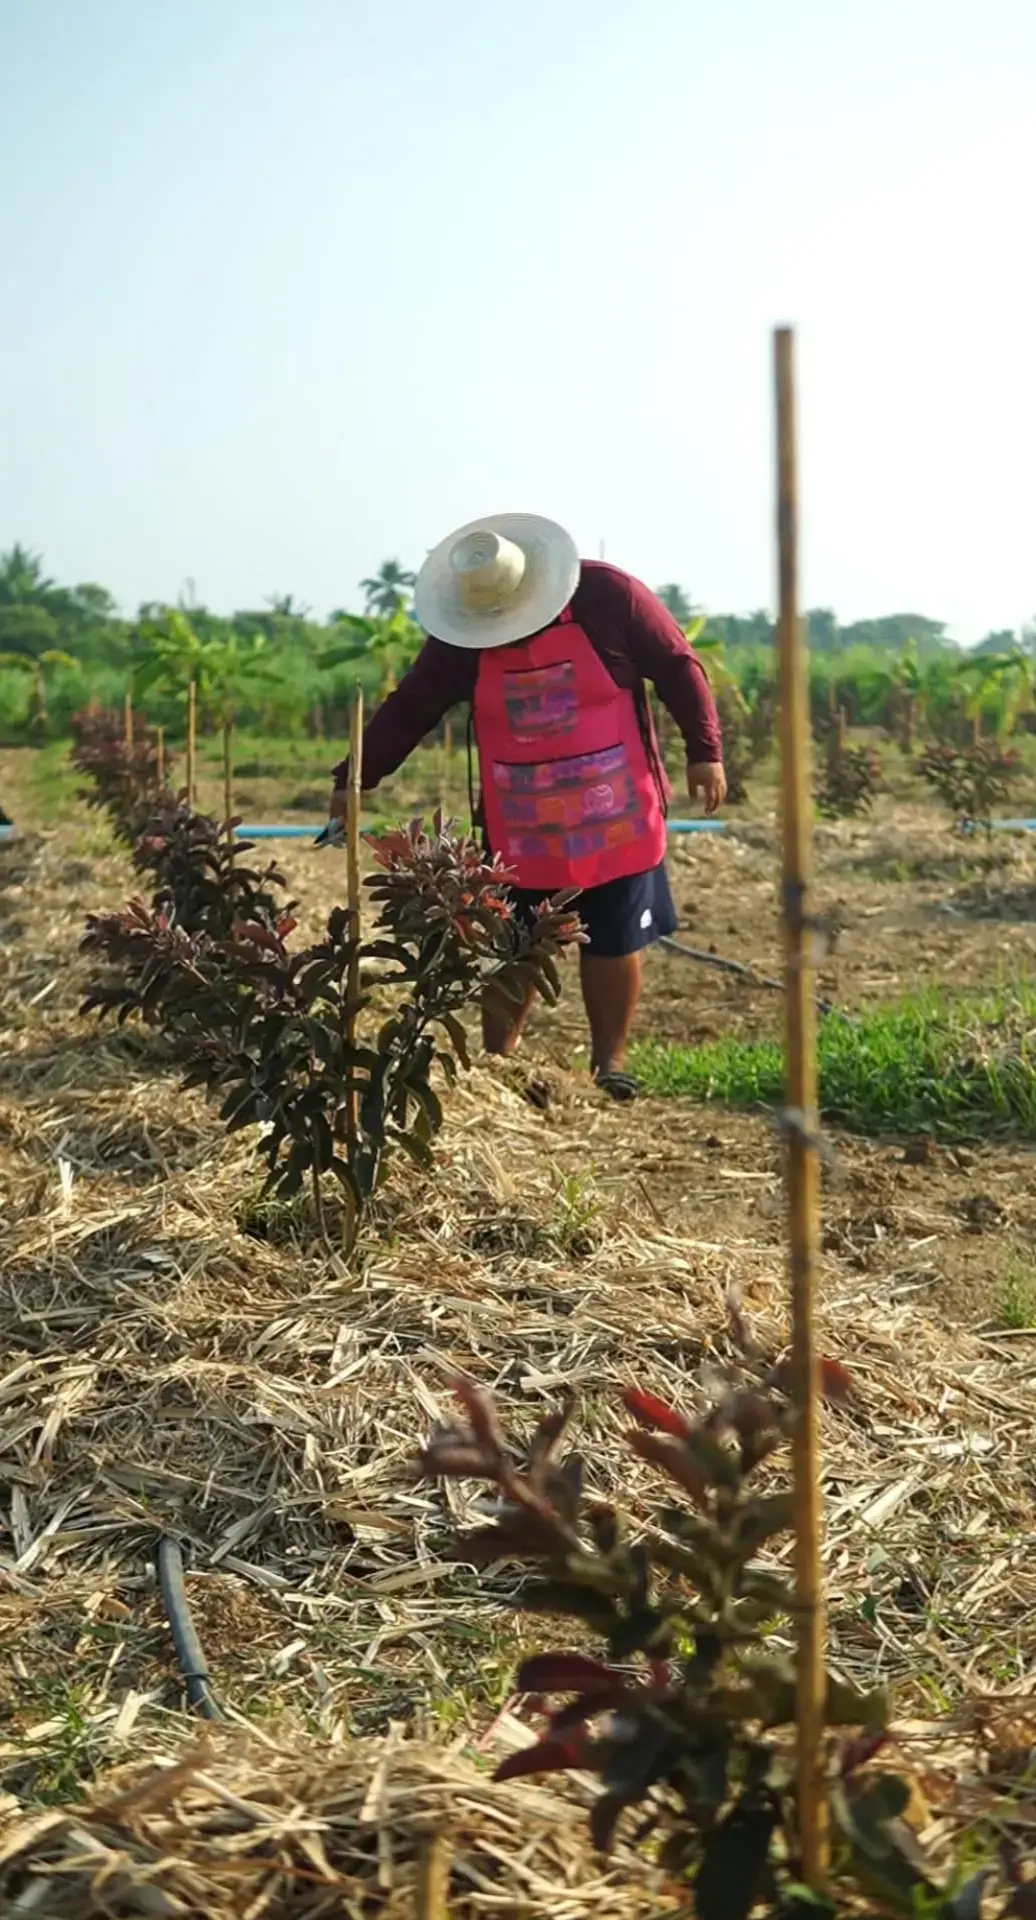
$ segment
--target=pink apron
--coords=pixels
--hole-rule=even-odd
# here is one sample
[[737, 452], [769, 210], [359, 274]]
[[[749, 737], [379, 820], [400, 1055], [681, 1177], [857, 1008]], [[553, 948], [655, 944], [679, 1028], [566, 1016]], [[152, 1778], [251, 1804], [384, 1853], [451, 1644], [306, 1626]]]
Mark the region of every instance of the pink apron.
[[632, 692], [618, 686], [567, 608], [556, 626], [521, 643], [481, 653], [472, 712], [482, 777], [485, 824], [490, 847], [514, 872], [518, 887], [549, 893], [569, 886], [587, 888], [653, 869], [664, 857], [666, 842], [664, 806], [657, 777], [649, 757]]

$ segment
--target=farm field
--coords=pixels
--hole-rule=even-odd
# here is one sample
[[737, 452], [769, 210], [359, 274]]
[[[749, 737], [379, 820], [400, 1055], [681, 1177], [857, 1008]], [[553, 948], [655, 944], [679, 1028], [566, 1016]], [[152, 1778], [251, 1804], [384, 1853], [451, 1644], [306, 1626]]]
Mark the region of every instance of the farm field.
[[[155, 1536], [166, 1527], [188, 1542], [190, 1600], [218, 1699], [261, 1742], [273, 1726], [338, 1747], [401, 1724], [431, 1749], [507, 1750], [516, 1660], [550, 1641], [550, 1625], [510, 1612], [513, 1569], [488, 1582], [449, 1558], [449, 1526], [474, 1516], [466, 1495], [414, 1482], [411, 1463], [428, 1429], [451, 1416], [448, 1376], [467, 1372], [523, 1431], [569, 1385], [578, 1395], [577, 1433], [594, 1489], [635, 1515], [651, 1509], [656, 1476], [622, 1451], [620, 1389], [636, 1381], [689, 1410], [706, 1406], [715, 1372], [730, 1360], [729, 1289], [773, 1346], [786, 1331], [781, 1146], [770, 1115], [666, 1092], [624, 1109], [602, 1101], [579, 1070], [579, 996], [537, 1011], [513, 1063], [476, 1062], [450, 1101], [431, 1182], [397, 1168], [352, 1267], [300, 1236], [290, 1208], [263, 1206], [248, 1132], [229, 1139], [199, 1093], [183, 1091], [152, 1036], [78, 1017], [89, 964], [76, 952], [86, 914], [117, 905], [135, 889], [131, 869], [52, 748], [0, 752], [0, 790], [20, 833], [0, 849], [0, 1272], [0, 1470], [10, 1495], [0, 1514], [0, 1793], [45, 1806], [71, 1799], [97, 1770], [183, 1737], [181, 1684], [155, 1585]], [[961, 841], [930, 805], [892, 793], [865, 819], [818, 826], [819, 907], [830, 927], [818, 990], [850, 1016], [927, 994], [928, 1020], [951, 1007], [958, 1060], [993, 1093], [934, 1140], [873, 1114], [869, 1133], [833, 1126], [823, 1194], [823, 1344], [853, 1371], [858, 1398], [824, 1417], [830, 1624], [833, 1660], [860, 1684], [889, 1683], [906, 1748], [926, 1755], [937, 1725], [970, 1752], [996, 1700], [1030, 1712], [1036, 1661], [1033, 1440], [1036, 1429], [1036, 1103], [997, 1104], [1005, 1079], [1026, 1089], [1036, 967], [1036, 846], [1020, 834]], [[773, 790], [764, 778], [726, 837], [678, 840], [670, 857], [682, 941], [773, 975], [780, 971]], [[638, 1034], [651, 1084], [664, 1084], [659, 1049], [765, 1042], [779, 1031], [780, 997], [763, 987], [658, 950], [649, 955]], [[332, 750], [307, 742], [293, 783], [242, 740], [236, 805], [249, 819], [318, 818]], [[313, 937], [344, 892], [342, 857], [291, 843], [275, 850]], [[442, 791], [442, 756], [425, 754], [379, 798], [379, 818], [429, 806]], [[952, 1802], [959, 1761], [946, 1746], [925, 1760], [929, 1819]], [[215, 754], [203, 767], [202, 803], [218, 804]]]

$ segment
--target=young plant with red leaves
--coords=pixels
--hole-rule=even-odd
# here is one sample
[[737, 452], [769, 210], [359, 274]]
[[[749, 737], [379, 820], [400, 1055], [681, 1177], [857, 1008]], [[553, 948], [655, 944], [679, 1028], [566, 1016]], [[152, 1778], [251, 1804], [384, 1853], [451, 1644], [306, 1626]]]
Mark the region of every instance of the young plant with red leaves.
[[134, 867], [155, 880], [152, 909], [188, 933], [203, 933], [216, 940], [228, 938], [235, 924], [245, 922], [275, 930], [291, 918], [294, 904], [284, 900], [285, 877], [272, 862], [259, 870], [246, 864], [244, 857], [255, 850], [252, 842], [232, 840], [214, 818], [194, 811], [183, 796], [164, 795], [154, 809], [134, 847]]
[[[691, 1420], [649, 1392], [632, 1388], [624, 1399], [635, 1424], [626, 1438], [634, 1453], [662, 1471], [684, 1496], [681, 1504], [663, 1507], [639, 1538], [631, 1538], [615, 1509], [583, 1500], [583, 1465], [577, 1456], [556, 1457], [572, 1402], [543, 1422], [522, 1462], [508, 1445], [489, 1396], [465, 1381], [456, 1385], [468, 1424], [433, 1435], [420, 1458], [422, 1476], [487, 1481], [502, 1499], [496, 1521], [457, 1538], [457, 1557], [477, 1565], [521, 1560], [533, 1569], [517, 1602], [525, 1609], [575, 1618], [603, 1641], [603, 1659], [580, 1652], [549, 1652], [525, 1662], [516, 1679], [519, 1692], [551, 1702], [538, 1744], [510, 1756], [497, 1770], [500, 1780], [576, 1769], [598, 1775], [602, 1790], [590, 1817], [594, 1841], [605, 1851], [625, 1810], [647, 1804], [638, 1837], [663, 1830], [662, 1863], [692, 1881], [698, 1920], [746, 1920], [749, 1913], [791, 1914], [799, 1875], [791, 1730], [796, 1710], [796, 1663], [769, 1651], [769, 1623], [795, 1612], [795, 1596], [780, 1571], [755, 1564], [759, 1552], [793, 1524], [790, 1494], [753, 1489], [753, 1476], [787, 1436], [792, 1414], [773, 1367], [760, 1385], [734, 1386], [706, 1418]], [[938, 1895], [933, 1881], [905, 1844], [898, 1823], [904, 1788], [896, 1778], [859, 1771], [886, 1740], [886, 1702], [829, 1673], [827, 1693], [832, 1807], [840, 1828], [846, 1867], [859, 1882], [880, 1883], [897, 1912], [916, 1913], [918, 1898]], [[844, 1368], [828, 1362], [824, 1379], [841, 1398], [851, 1389]]]
[[[449, 1086], [469, 1059], [462, 1013], [491, 994], [521, 1004], [531, 990], [553, 1002], [561, 988], [554, 957], [582, 934], [567, 896], [547, 904], [529, 929], [517, 926], [506, 897], [506, 872], [466, 836], [455, 837], [439, 820], [431, 836], [418, 823], [373, 845], [383, 871], [366, 883], [379, 907], [373, 939], [360, 943], [361, 993], [349, 998], [350, 967], [356, 953], [346, 911], [335, 910], [322, 942], [293, 952], [286, 943], [295, 921], [268, 924], [275, 903], [261, 885], [246, 904], [263, 910], [226, 921], [234, 906], [233, 863], [201, 930], [186, 930], [157, 894], [150, 911], [140, 902], [90, 923], [85, 946], [109, 959], [116, 971], [91, 987], [83, 1011], [138, 1013], [171, 1034], [186, 1065], [187, 1081], [222, 1099], [221, 1115], [231, 1131], [253, 1124], [264, 1128], [259, 1145], [268, 1167], [267, 1191], [289, 1198], [309, 1179], [319, 1224], [324, 1231], [323, 1181], [329, 1174], [343, 1191], [349, 1242], [394, 1150], [402, 1150], [424, 1168], [431, 1166], [430, 1142], [444, 1121], [437, 1076]], [[382, 962], [376, 993], [390, 1003], [377, 1033], [351, 1040], [353, 1020], [370, 1010], [369, 968]], [[346, 1124], [355, 1107], [357, 1127]]]
[[883, 775], [880, 757], [870, 745], [850, 745], [840, 738], [839, 729], [828, 732], [822, 770], [816, 791], [817, 810], [827, 818], [853, 818], [870, 811], [880, 789]]
[[960, 833], [980, 824], [988, 829], [994, 808], [1008, 803], [1024, 771], [1024, 762], [1020, 753], [993, 739], [962, 745], [935, 745], [927, 747], [916, 762], [916, 770], [953, 815], [955, 829]]
[[89, 806], [106, 812], [118, 840], [133, 846], [162, 797], [158, 776], [157, 738], [152, 729], [138, 725], [132, 745], [125, 744], [123, 716], [114, 710], [101, 710], [95, 713], [84, 711], [72, 717], [73, 746], [72, 759], [76, 769], [88, 777], [91, 785], [82, 792]]

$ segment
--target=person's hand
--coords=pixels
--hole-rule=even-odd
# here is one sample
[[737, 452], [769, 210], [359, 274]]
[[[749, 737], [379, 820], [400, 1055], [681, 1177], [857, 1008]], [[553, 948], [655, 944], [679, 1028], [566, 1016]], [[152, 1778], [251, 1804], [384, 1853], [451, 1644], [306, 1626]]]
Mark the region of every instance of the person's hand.
[[722, 762], [693, 763], [688, 761], [687, 768], [688, 792], [693, 803], [700, 791], [703, 799], [705, 815], [713, 816], [727, 797], [727, 782]]
[[348, 804], [348, 795], [346, 789], [336, 789], [332, 792], [329, 809], [329, 816], [332, 821], [338, 821], [344, 824], [347, 818]]

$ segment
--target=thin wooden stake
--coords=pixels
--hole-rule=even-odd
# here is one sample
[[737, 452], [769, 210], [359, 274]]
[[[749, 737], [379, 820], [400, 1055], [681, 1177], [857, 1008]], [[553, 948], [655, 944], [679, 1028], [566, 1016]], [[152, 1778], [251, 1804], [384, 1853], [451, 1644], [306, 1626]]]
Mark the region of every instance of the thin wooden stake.
[[134, 742], [134, 717], [132, 687], [127, 687], [124, 698], [124, 743], [127, 749], [132, 749]]
[[[346, 823], [347, 855], [347, 901], [350, 918], [350, 933], [355, 946], [347, 977], [347, 993], [350, 1010], [347, 1019], [346, 1037], [350, 1047], [355, 1045], [357, 1022], [355, 1005], [360, 989], [359, 943], [361, 936], [361, 900], [359, 856], [362, 795], [363, 713], [363, 686], [357, 683], [351, 713], [349, 774]], [[357, 1140], [359, 1131], [358, 1100], [355, 1090], [350, 1092], [347, 1108], [347, 1128], [350, 1145]]]
[[164, 790], [166, 778], [165, 729], [164, 725], [158, 725], [155, 730], [156, 746], [156, 778], [158, 787], [160, 791]]
[[447, 712], [443, 725], [443, 774], [440, 797], [440, 804], [445, 815], [449, 809], [449, 797], [452, 785], [453, 736], [452, 712]]
[[197, 796], [196, 786], [197, 702], [197, 692], [195, 679], [192, 675], [188, 682], [187, 693], [187, 724], [185, 780], [188, 805], [194, 807]]
[[221, 727], [222, 738], [223, 812], [226, 834], [229, 841], [233, 842], [234, 835], [231, 823], [233, 816], [233, 718], [225, 718]]
[[793, 332], [782, 328], [774, 333], [778, 465], [779, 637], [787, 1074], [788, 1175], [794, 1431], [795, 1564], [798, 1611], [797, 1760], [803, 1874], [809, 1886], [818, 1891], [825, 1881], [828, 1856], [828, 1813], [824, 1776], [826, 1678], [819, 1442], [819, 1372], [814, 1329], [814, 1298], [817, 1257], [819, 1180], [814, 965], [810, 908], [812, 815], [807, 674], [798, 603], [798, 512]]

